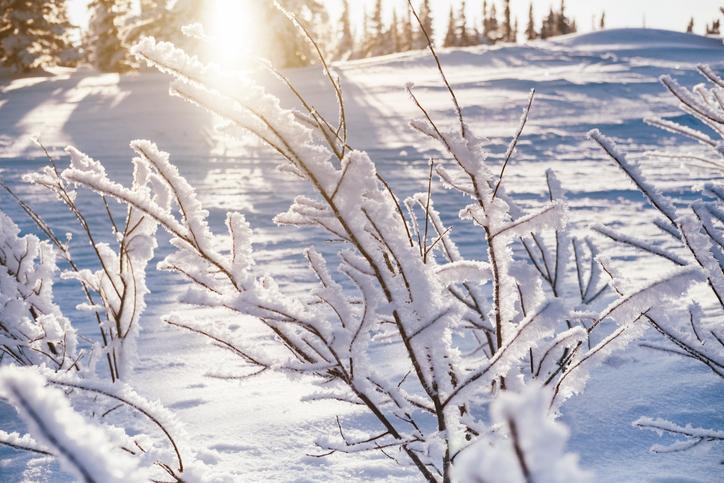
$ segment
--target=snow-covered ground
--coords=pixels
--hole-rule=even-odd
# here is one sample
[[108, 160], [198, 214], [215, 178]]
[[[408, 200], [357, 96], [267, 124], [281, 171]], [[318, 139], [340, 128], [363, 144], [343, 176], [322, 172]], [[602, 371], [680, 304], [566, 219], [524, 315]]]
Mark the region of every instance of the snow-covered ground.
[[[574, 224], [581, 229], [596, 221], [666, 244], [671, 242], [648, 227], [653, 213], [625, 178], [584, 134], [594, 126], [616, 139], [624, 149], [640, 159], [648, 176], [668, 195], [683, 203], [703, 182], [724, 182], [714, 171], [687, 168], [673, 161], [640, 157], [645, 150], [685, 146], [692, 152], [701, 149], [644, 124], [642, 118], [655, 115], [687, 122], [657, 80], [666, 72], [688, 87], [701, 81], [694, 66], [706, 62], [720, 73], [724, 67], [724, 49], [721, 40], [663, 31], [631, 29], [594, 33], [523, 45], [442, 51], [441, 59], [473, 129], [491, 140], [493, 153], [503, 153], [531, 88], [537, 92], [531, 118], [507, 175], [509, 189], [525, 208], [543, 201], [546, 168], [555, 168], [568, 192]], [[276, 170], [273, 155], [254, 144], [232, 143], [213, 131], [212, 119], [177, 98], [168, 97], [168, 77], [153, 72], [120, 76], [77, 70], [50, 77], [0, 80], [0, 177], [63, 231], [76, 231], [72, 218], [45, 193], [20, 181], [20, 176], [46, 163], [29, 137], [37, 134], [55, 155], [68, 143], [103, 161], [112, 176], [124, 182], [130, 178], [130, 139], [149, 138], [169, 153], [211, 209], [212, 228], [222, 229], [224, 212], [232, 207], [245, 212], [256, 233], [257, 262], [280, 279], [303, 289], [309, 279], [300, 249], [323, 234], [276, 227], [271, 220], [305, 187]], [[208, 373], [233, 372], [234, 362], [226, 353], [160, 322], [160, 315], [178, 307], [175, 302], [179, 289], [172, 276], [153, 272], [147, 281], [153, 293], [144, 319], [134, 383], [140, 392], [176, 411], [195, 443], [210, 450], [207, 456], [238, 476], [238, 481], [324, 481], [415, 480], [380, 454], [315, 458], [314, 437], [335, 429], [334, 415], [341, 415], [350, 427], [374, 424], [367, 415], [331, 402], [300, 402], [315, 389], [304, 379], [291, 381], [272, 373], [239, 383], [205, 377]], [[596, 371], [584, 394], [567, 402], [562, 411], [573, 435], [570, 446], [597, 475], [597, 481], [716, 481], [722, 455], [698, 451], [657, 456], [646, 451], [658, 438], [630, 426], [641, 415], [724, 429], [724, 395], [721, 382], [702, 365], [632, 346]], [[406, 82], [414, 82], [419, 96], [435, 119], [453, 118], [448, 96], [427, 53], [414, 52], [338, 65], [347, 104], [352, 146], [369, 151], [382, 173], [402, 196], [425, 190], [427, 158], [440, 154], [406, 123], [418, 114], [403, 89]], [[461, 200], [434, 184], [435, 204], [453, 228], [461, 249], [470, 256], [483, 258], [482, 245], [473, 229], [456, 221]], [[25, 471], [26, 457], [0, 448], [0, 480], [61, 481], [57, 467], [34, 463]], [[317, 68], [288, 72], [291, 78], [317, 107], [334, 117], [334, 100]], [[633, 275], [646, 279], [664, 268], [656, 259], [600, 241], [612, 259], [634, 261]], [[194, 317], [217, 317], [222, 324], [234, 324], [240, 337], [266, 344], [253, 319], [229, 320], [219, 313], [197, 313]], [[81, 299], [73, 282], [59, 282], [56, 297], [68, 314]], [[0, 197], [0, 209], [13, 214], [24, 231], [35, 229], [7, 197]], [[0, 405], [0, 427], [16, 426], [10, 410]], [[262, 80], [290, 106], [292, 98], [269, 78]], [[102, 223], [102, 207], [88, 203], [87, 214]], [[95, 325], [89, 320], [80, 327], [84, 336], [95, 337]]]

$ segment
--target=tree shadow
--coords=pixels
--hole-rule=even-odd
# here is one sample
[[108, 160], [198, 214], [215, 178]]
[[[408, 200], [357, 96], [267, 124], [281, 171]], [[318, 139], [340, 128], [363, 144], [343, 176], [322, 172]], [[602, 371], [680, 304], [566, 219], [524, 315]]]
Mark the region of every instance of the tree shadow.
[[[25, 149], [18, 153], [16, 148], [20, 145], [18, 139], [28, 135], [22, 121], [47, 102], [62, 101], [63, 94], [70, 91], [82, 81], [85, 75], [79, 72], [74, 72], [68, 75], [45, 77], [25, 77], [1, 79], [8, 82], [0, 88], [0, 156], [4, 157], [25, 154]], [[43, 135], [42, 131], [34, 134]], [[52, 112], [48, 112], [48, 116], [52, 116]], [[52, 124], [52, 118], [47, 121]]]

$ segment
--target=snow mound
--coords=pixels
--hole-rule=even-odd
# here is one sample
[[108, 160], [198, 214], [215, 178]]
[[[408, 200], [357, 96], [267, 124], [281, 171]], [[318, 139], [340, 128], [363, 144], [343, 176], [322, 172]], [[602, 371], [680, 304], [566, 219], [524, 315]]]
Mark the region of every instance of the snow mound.
[[699, 35], [666, 30], [637, 28], [621, 28], [587, 33], [570, 35], [550, 40], [555, 44], [579, 48], [584, 47], [593, 50], [624, 50], [645, 48], [708, 49], [720, 49], [724, 58], [724, 48], [721, 37], [707, 37]]

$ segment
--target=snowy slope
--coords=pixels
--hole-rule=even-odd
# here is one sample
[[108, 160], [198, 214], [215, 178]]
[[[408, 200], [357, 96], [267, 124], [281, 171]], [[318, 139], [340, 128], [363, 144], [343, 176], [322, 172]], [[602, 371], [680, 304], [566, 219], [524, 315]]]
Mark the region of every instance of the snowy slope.
[[[658, 75], [670, 73], [685, 86], [701, 82], [693, 67], [706, 62], [720, 72], [724, 69], [724, 49], [720, 40], [657, 30], [628, 29], [565, 37], [552, 42], [443, 51], [441, 57], [473, 130], [491, 140], [491, 150], [499, 156], [513, 131], [529, 89], [537, 89], [532, 117], [507, 176], [514, 195], [527, 207], [542, 201], [545, 168], [556, 168], [573, 206], [573, 223], [583, 228], [593, 220], [642, 236], [654, 236], [646, 222], [654, 214], [611, 163], [584, 136], [594, 126], [618, 140], [632, 154], [687, 142], [644, 125], [641, 118], [654, 115], [682, 118], [658, 82]], [[166, 149], [211, 208], [213, 228], [221, 229], [223, 210], [233, 207], [245, 211], [256, 230], [259, 264], [289, 283], [310, 280], [302, 264], [301, 248], [320, 233], [282, 230], [270, 222], [304, 187], [276, 171], [272, 155], [253, 144], [239, 145], [214, 134], [211, 118], [167, 94], [169, 80], [161, 74], [101, 75], [83, 70], [46, 78], [4, 79], [0, 85], [0, 175], [65, 230], [74, 230], [69, 214], [59, 211], [46, 194], [22, 184], [19, 176], [44, 164], [28, 135], [38, 134], [54, 154], [69, 143], [104, 161], [112, 175], [125, 182], [130, 174], [128, 141], [140, 137], [150, 138]], [[375, 455], [314, 458], [314, 437], [335, 428], [334, 415], [342, 415], [349, 426], [373, 424], [370, 418], [343, 405], [299, 402], [313, 390], [305, 380], [287, 381], [283, 376], [266, 375], [240, 384], [206, 377], [207, 373], [231, 373], [230, 357], [196, 338], [161, 325], [158, 318], [172, 306], [178, 289], [169, 275], [153, 273], [148, 281], [153, 293], [146, 316], [135, 382], [141, 393], [158, 399], [177, 412], [198, 444], [210, 448], [209, 461], [216, 460], [236, 474], [239, 481], [325, 481], [414, 480], [384, 457]], [[724, 400], [721, 383], [699, 366], [633, 346], [600, 368], [584, 394], [564, 406], [564, 418], [573, 431], [572, 447], [603, 481], [715, 481], [721, 455], [696, 453], [653, 455], [645, 451], [657, 438], [629, 426], [638, 416], [669, 417], [679, 422], [724, 428]], [[417, 112], [403, 90], [405, 82], [414, 82], [419, 96], [436, 119], [451, 118], [451, 107], [429, 56], [418, 52], [339, 64], [348, 112], [352, 146], [370, 151], [383, 173], [402, 196], [424, 189], [426, 158], [439, 154], [406, 124]], [[684, 200], [704, 181], [724, 182], [710, 171], [686, 168], [668, 160], [643, 159], [644, 168], [651, 179], [675, 199]], [[335, 104], [316, 68], [288, 73], [306, 95], [333, 118]], [[602, 241], [613, 260], [635, 259], [642, 279], [666, 268], [634, 251], [616, 249]], [[0, 448], [0, 481], [20, 481], [25, 459]], [[235, 327], [240, 335], [264, 345], [265, 337], [252, 320], [226, 320], [222, 314], [199, 313]], [[438, 207], [453, 225], [461, 201], [436, 185], [434, 195]], [[482, 258], [477, 235], [467, 224], [454, 231], [462, 251]], [[59, 481], [56, 467], [37, 464], [24, 477], [33, 481]], [[80, 300], [72, 283], [60, 282], [58, 291], [67, 311]], [[0, 406], [2, 427], [14, 424], [8, 411]], [[0, 208], [17, 215], [18, 210], [3, 196]], [[89, 214], [101, 221], [101, 206], [88, 206]], [[289, 106], [293, 102], [280, 86], [272, 85]], [[84, 335], [95, 336], [90, 321], [81, 328]], [[18, 215], [19, 224], [30, 231], [30, 223]]]

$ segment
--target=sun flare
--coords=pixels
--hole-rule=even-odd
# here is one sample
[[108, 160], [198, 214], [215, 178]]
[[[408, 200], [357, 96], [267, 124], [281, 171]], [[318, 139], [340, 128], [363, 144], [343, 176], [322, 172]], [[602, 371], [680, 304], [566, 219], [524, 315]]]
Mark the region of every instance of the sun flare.
[[210, 40], [210, 56], [216, 61], [225, 65], [241, 67], [249, 65], [253, 56], [258, 54], [257, 49], [261, 41], [261, 32], [259, 26], [259, 17], [258, 4], [252, 0], [213, 0], [209, 2], [208, 27], [208, 33]]

